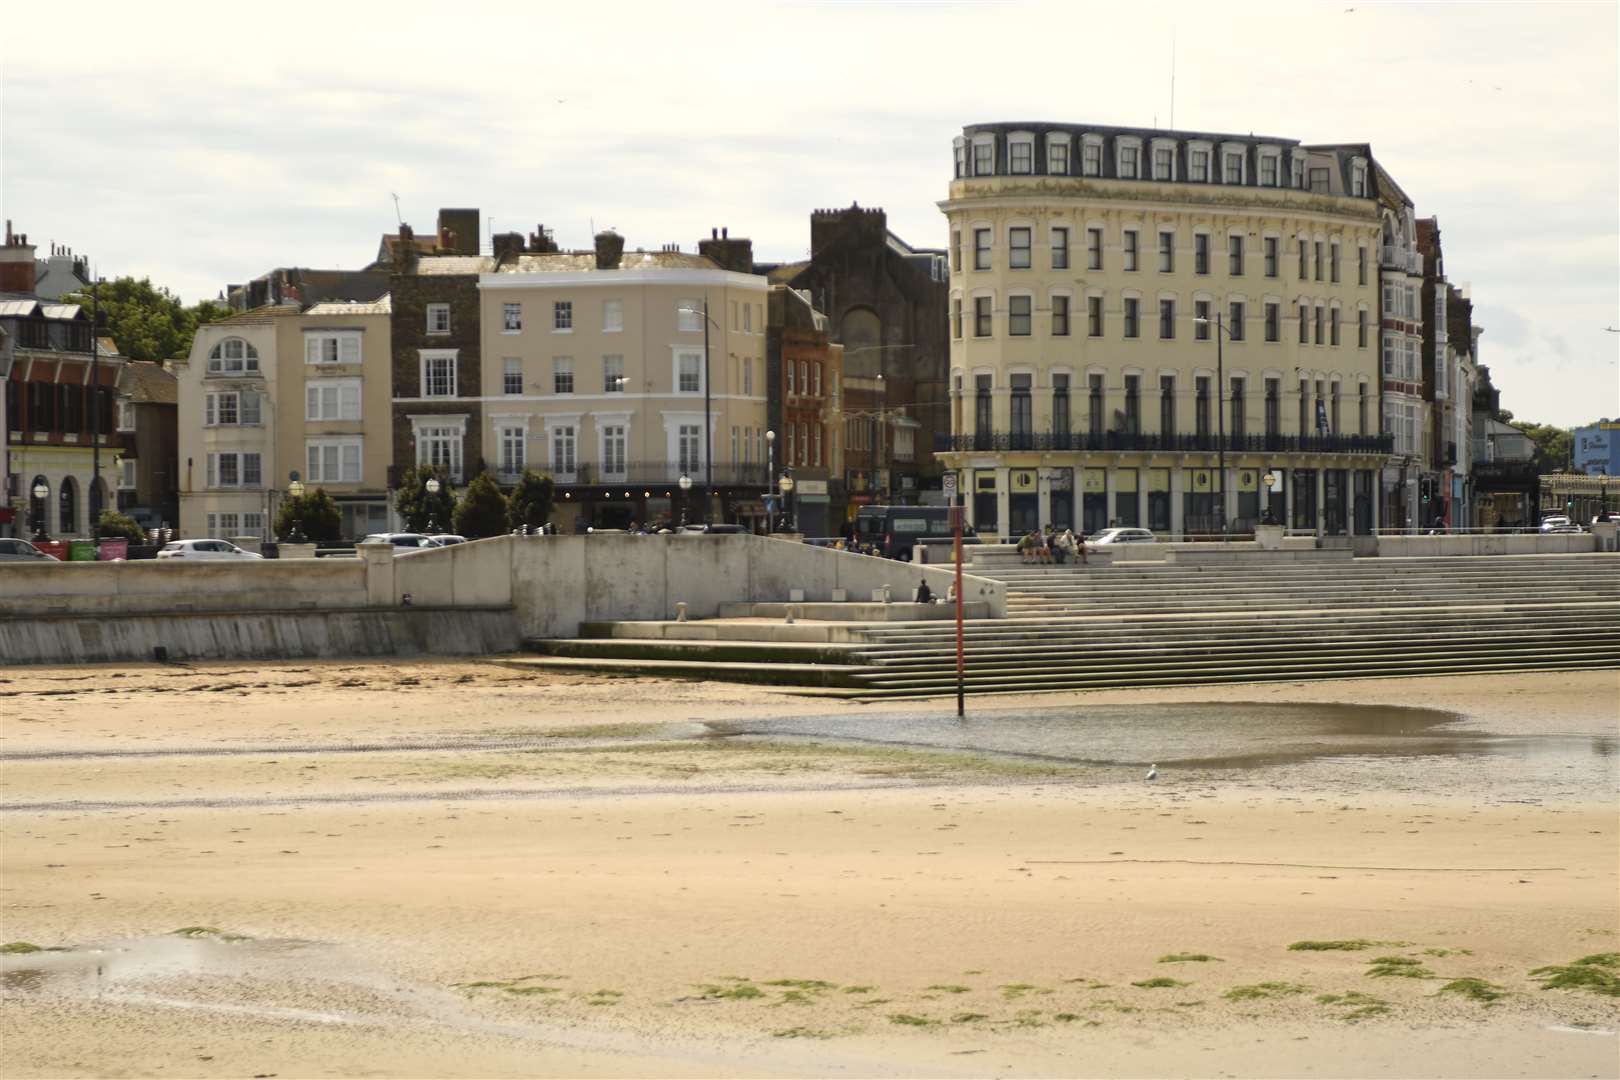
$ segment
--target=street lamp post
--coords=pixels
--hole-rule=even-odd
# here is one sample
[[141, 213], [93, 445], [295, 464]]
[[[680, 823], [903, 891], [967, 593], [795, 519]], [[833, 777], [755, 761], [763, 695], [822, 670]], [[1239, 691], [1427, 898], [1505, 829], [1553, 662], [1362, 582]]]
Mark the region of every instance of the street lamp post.
[[33, 538], [36, 543], [49, 542], [50, 538], [48, 532], [48, 516], [49, 512], [48, 501], [50, 490], [48, 484], [42, 480], [34, 485], [31, 491], [36, 503], [37, 510], [34, 516], [35, 534]]
[[302, 507], [297, 503], [302, 499], [304, 492], [304, 487], [299, 478], [299, 474], [295, 471], [291, 475], [287, 491], [288, 497], [295, 502], [295, 511], [290, 531], [286, 539], [288, 543], [302, 543], [306, 541], [301, 529], [301, 513]]
[[435, 510], [436, 496], [441, 489], [441, 482], [435, 477], [430, 477], [425, 483], [424, 488], [428, 495], [429, 515], [426, 531], [429, 535], [436, 533], [438, 529], [435, 517]]
[[682, 493], [681, 500], [681, 512], [679, 526], [684, 527], [687, 521], [687, 499], [692, 482], [689, 476], [684, 473], [678, 479], [678, 487]]
[[[767, 486], [775, 475], [774, 460], [774, 445], [776, 437], [774, 430], [767, 430], [765, 434], [768, 458], [767, 467]], [[774, 531], [774, 510], [768, 509], [766, 526], [768, 534]], [[771, 501], [768, 486], [764, 498], [768, 508]]]
[[781, 494], [783, 502], [783, 518], [789, 532], [797, 532], [796, 515], [790, 515], [787, 509], [788, 503], [794, 489], [795, 483], [790, 468], [783, 473], [778, 482], [778, 489]]
[[[1228, 332], [1222, 323], [1220, 311], [1216, 310], [1214, 322], [1217, 345], [1217, 376], [1218, 464], [1218, 530], [1224, 538], [1227, 532], [1226, 499], [1224, 399], [1223, 335]], [[1209, 318], [1195, 318], [1194, 322], [1209, 325]]]

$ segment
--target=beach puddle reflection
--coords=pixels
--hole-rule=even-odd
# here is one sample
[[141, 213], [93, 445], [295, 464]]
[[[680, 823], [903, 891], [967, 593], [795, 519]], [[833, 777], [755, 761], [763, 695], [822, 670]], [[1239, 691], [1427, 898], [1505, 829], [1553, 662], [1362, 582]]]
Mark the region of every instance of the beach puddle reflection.
[[1258, 772], [1353, 764], [1359, 772], [1382, 763], [1399, 775], [1415, 767], [1440, 773], [1468, 763], [1488, 774], [1505, 771], [1556, 776], [1571, 769], [1614, 786], [1617, 746], [1615, 737], [1572, 733], [1502, 734], [1465, 726], [1461, 714], [1427, 708], [1318, 703], [1223, 703], [1104, 705], [1011, 710], [973, 709], [960, 720], [948, 709], [882, 715], [835, 715], [710, 724], [715, 735], [746, 738], [803, 739], [1014, 757], [1089, 766], [1132, 766], [1156, 762], [1162, 771]]

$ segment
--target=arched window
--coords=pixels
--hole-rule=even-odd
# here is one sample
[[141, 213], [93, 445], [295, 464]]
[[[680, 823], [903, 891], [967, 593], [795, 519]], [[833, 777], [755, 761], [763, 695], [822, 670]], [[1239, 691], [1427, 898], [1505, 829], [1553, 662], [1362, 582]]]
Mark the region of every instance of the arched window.
[[65, 536], [76, 532], [77, 508], [77, 494], [74, 480], [70, 477], [64, 477], [58, 494], [59, 516], [59, 532]]
[[259, 358], [255, 347], [241, 338], [227, 338], [216, 344], [209, 354], [208, 369], [209, 374], [239, 374], [259, 372]]

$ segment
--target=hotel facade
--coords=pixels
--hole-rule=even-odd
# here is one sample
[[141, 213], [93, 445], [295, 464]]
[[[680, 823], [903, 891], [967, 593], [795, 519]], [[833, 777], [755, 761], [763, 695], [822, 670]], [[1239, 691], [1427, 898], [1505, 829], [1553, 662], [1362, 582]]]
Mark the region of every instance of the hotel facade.
[[1247, 531], [1264, 519], [1319, 533], [1370, 533], [1379, 519], [1379, 473], [1391, 455], [1380, 402], [1380, 215], [1375, 164], [1366, 145], [1307, 146], [1290, 139], [1066, 124], [995, 123], [970, 126], [955, 140], [954, 177], [941, 208], [949, 222], [952, 434], [941, 461], [957, 473], [970, 519], [981, 533], [1015, 534], [1046, 524], [1096, 531], [1113, 523], [1175, 535]]

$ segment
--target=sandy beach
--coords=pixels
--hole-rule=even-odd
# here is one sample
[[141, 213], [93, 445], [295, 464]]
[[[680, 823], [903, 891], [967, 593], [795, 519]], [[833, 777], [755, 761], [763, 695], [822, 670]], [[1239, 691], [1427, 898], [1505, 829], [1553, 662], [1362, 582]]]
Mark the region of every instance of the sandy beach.
[[949, 703], [856, 704], [733, 685], [539, 674], [489, 663], [335, 663], [11, 670], [0, 676], [0, 903], [7, 951], [0, 1024], [4, 1076], [1620, 1076], [1620, 998], [1598, 991], [1619, 973], [1620, 863], [1616, 808], [1620, 675], [1592, 672], [1105, 692], [970, 700], [975, 724], [952, 728]]

